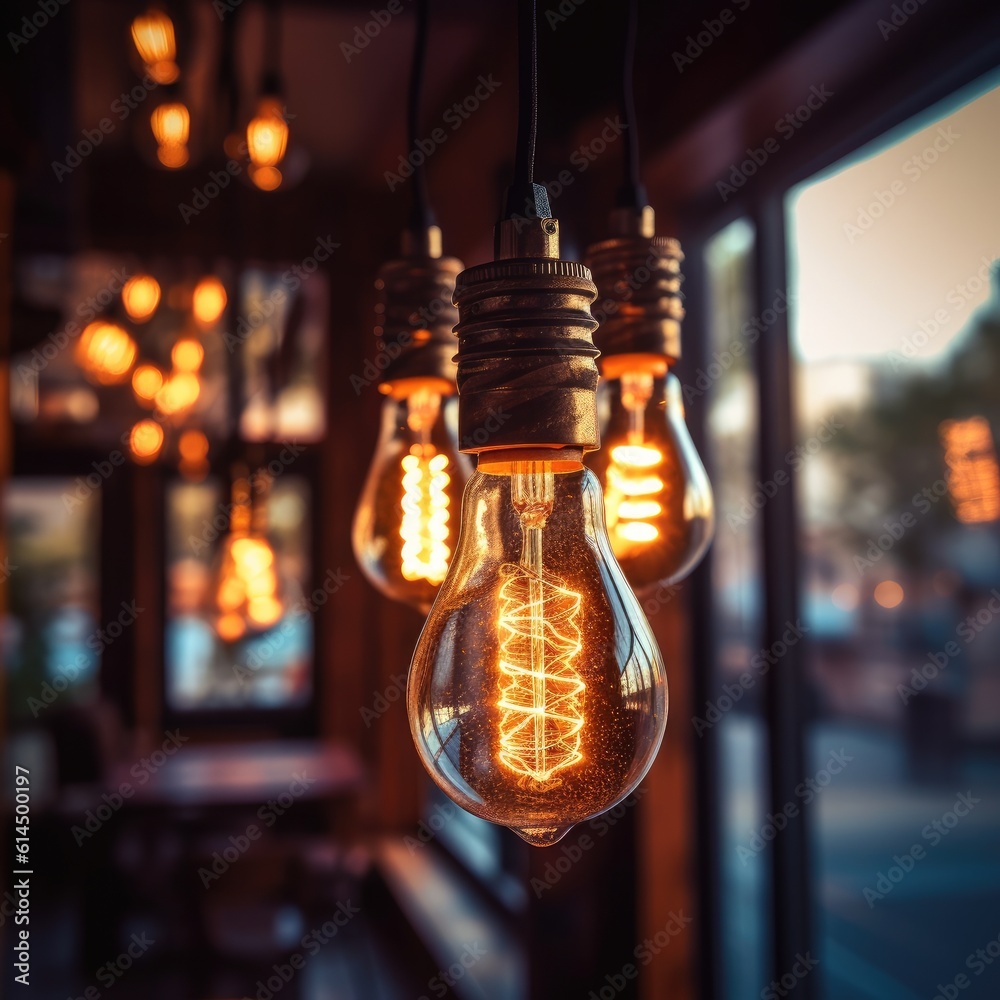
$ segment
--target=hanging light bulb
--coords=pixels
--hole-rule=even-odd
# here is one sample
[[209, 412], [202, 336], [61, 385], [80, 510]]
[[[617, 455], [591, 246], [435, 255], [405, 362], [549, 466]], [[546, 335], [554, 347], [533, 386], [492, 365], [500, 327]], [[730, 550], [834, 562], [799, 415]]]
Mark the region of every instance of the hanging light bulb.
[[209, 443], [206, 436], [202, 431], [194, 429], [188, 429], [181, 434], [178, 442], [179, 462], [179, 470], [184, 477], [191, 481], [201, 481], [207, 476], [209, 469], [208, 455], [209, 449]]
[[195, 318], [202, 327], [209, 327], [216, 323], [223, 314], [228, 300], [225, 288], [221, 280], [212, 274], [201, 279], [195, 287], [192, 300], [192, 307]]
[[131, 34], [138, 53], [152, 79], [159, 84], [170, 84], [176, 81], [179, 75], [179, 68], [176, 62], [176, 51], [174, 27], [171, 18], [162, 10], [152, 6], [146, 12], [135, 17], [131, 25]]
[[189, 156], [187, 145], [190, 132], [190, 115], [186, 106], [178, 101], [170, 101], [159, 105], [151, 114], [151, 129], [158, 144], [157, 157], [163, 165], [172, 169], [179, 168], [188, 162]]
[[156, 310], [161, 297], [161, 289], [156, 279], [149, 275], [139, 274], [128, 279], [122, 289], [122, 301], [127, 314], [134, 322], [141, 323], [147, 321], [152, 317]]
[[149, 464], [155, 460], [161, 451], [164, 439], [163, 429], [157, 421], [148, 418], [139, 421], [132, 427], [129, 438], [130, 450], [134, 461], [138, 464]]
[[267, 18], [263, 80], [255, 113], [247, 125], [246, 142], [250, 162], [249, 175], [253, 183], [261, 190], [272, 191], [279, 187], [283, 178], [278, 166], [284, 158], [289, 138], [289, 130], [285, 112], [280, 67], [282, 25], [279, 5], [273, 0], [268, 0], [266, 7]]
[[[574, 825], [613, 807], [635, 788], [652, 762], [666, 726], [667, 698], [665, 670], [649, 626], [614, 557], [606, 531], [600, 482], [582, 463], [583, 452], [598, 447], [594, 321], [589, 308], [597, 292], [584, 265], [558, 259], [558, 222], [550, 217], [544, 187], [530, 185], [531, 216], [515, 219], [511, 210], [498, 227], [497, 260], [462, 272], [456, 283], [460, 433], [467, 451], [478, 453], [478, 466], [465, 492], [458, 546], [414, 652], [406, 700], [412, 733], [424, 766], [441, 789], [469, 812], [507, 826], [535, 846], [553, 845]], [[522, 200], [508, 193], [508, 205], [521, 210]]]
[[149, 407], [153, 405], [156, 394], [163, 385], [163, 375], [159, 368], [150, 364], [143, 364], [136, 367], [132, 375], [132, 387], [135, 398], [141, 405]]
[[451, 302], [456, 277], [463, 265], [458, 259], [441, 256], [441, 234], [437, 226], [429, 226], [418, 241], [411, 232], [404, 237], [404, 258], [384, 264], [375, 283], [379, 293], [377, 334], [381, 356], [387, 359], [379, 389], [385, 394], [378, 443], [354, 519], [352, 539], [356, 559], [369, 581], [388, 596], [412, 605], [426, 613], [446, 573], [455, 544], [461, 494], [468, 476], [466, 461], [459, 453], [452, 417], [455, 389], [453, 328], [458, 316]]
[[193, 406], [200, 396], [201, 386], [198, 375], [192, 372], [179, 371], [170, 374], [165, 380], [161, 388], [155, 393], [154, 398], [155, 405], [158, 411], [165, 416], [171, 416], [182, 412]]
[[171, 349], [171, 361], [175, 370], [179, 372], [196, 372], [200, 369], [204, 356], [204, 349], [200, 341], [191, 336], [185, 336], [177, 340]]
[[639, 211], [624, 207], [612, 213], [612, 237], [588, 248], [586, 260], [591, 269], [606, 318], [594, 338], [601, 355], [604, 448], [588, 460], [604, 482], [607, 522], [614, 552], [630, 584], [638, 591], [683, 580], [703, 558], [714, 533], [714, 505], [710, 482], [686, 427], [680, 383], [670, 370], [680, 357], [680, 322], [684, 314], [680, 293], [682, 254], [677, 240], [655, 236], [654, 211], [646, 205]]
[[102, 320], [96, 320], [85, 327], [77, 344], [75, 355], [85, 374], [92, 380], [103, 385], [111, 385], [121, 383], [127, 379], [137, 356], [137, 346], [129, 334], [117, 324]]
[[[259, 633], [275, 626], [284, 613], [275, 552], [267, 538], [266, 490], [256, 503], [251, 503], [250, 483], [244, 472], [233, 480], [229, 533], [222, 544], [214, 589], [216, 632], [223, 641], [234, 643], [249, 633]], [[258, 473], [257, 482], [265, 482]]]

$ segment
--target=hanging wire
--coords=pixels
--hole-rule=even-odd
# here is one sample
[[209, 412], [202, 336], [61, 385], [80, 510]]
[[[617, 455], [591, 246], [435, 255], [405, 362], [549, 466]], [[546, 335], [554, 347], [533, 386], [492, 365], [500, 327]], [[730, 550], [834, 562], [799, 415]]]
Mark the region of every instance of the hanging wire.
[[618, 192], [617, 201], [618, 206], [642, 209], [648, 201], [640, 178], [638, 134], [634, 94], [634, 71], [638, 18], [638, 0], [629, 0], [628, 12], [624, 26], [621, 62], [621, 82], [619, 102], [620, 115], [625, 126], [625, 139], [623, 151], [623, 182]]
[[266, 94], [281, 95], [282, 91], [281, 69], [282, 25], [281, 11], [277, 0], [267, 0], [265, 11], [265, 41], [262, 82], [262, 92]]
[[538, 89], [537, 74], [537, 19], [536, 0], [520, 0], [518, 11], [518, 125], [514, 175], [514, 186], [528, 187], [533, 181], [537, 134]]
[[[419, 116], [423, 92], [427, 49], [428, 27], [428, 0], [418, 0], [416, 7], [416, 26], [408, 96], [407, 119], [408, 149], [412, 155], [418, 140]], [[412, 200], [410, 220], [410, 229], [416, 233], [422, 233], [434, 223], [434, 216], [429, 201], [426, 182], [425, 157], [421, 157], [419, 163], [414, 165], [412, 177]]]

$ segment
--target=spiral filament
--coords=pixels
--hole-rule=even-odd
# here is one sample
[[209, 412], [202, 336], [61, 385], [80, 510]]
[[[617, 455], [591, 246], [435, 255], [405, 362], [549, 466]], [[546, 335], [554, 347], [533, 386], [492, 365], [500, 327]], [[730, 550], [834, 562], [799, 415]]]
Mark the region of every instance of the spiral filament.
[[577, 763], [583, 756], [580, 749], [585, 685], [571, 662], [583, 648], [578, 620], [582, 596], [564, 586], [562, 582], [543, 573], [542, 534], [555, 499], [552, 466], [537, 462], [517, 462], [512, 477], [512, 499], [521, 519], [523, 548], [520, 565], [507, 567], [507, 576], [499, 590], [500, 673], [501, 677], [499, 759], [507, 768], [537, 783], [549, 783], [556, 772]]
[[660, 535], [659, 529], [653, 521], [663, 513], [663, 506], [657, 498], [666, 485], [656, 471], [665, 458], [659, 449], [644, 441], [644, 411], [653, 391], [653, 375], [646, 372], [626, 372], [621, 377], [622, 404], [630, 416], [627, 443], [610, 448], [611, 459], [607, 474], [606, 513], [614, 551], [620, 557], [636, 545], [655, 541]]
[[401, 552], [401, 573], [406, 580], [424, 579], [438, 585], [446, 575], [451, 553], [448, 544], [449, 499], [446, 489], [451, 479], [447, 472], [448, 456], [436, 452], [432, 445], [414, 445], [402, 459], [404, 496], [402, 502], [403, 515], [400, 526], [400, 535], [403, 541]]

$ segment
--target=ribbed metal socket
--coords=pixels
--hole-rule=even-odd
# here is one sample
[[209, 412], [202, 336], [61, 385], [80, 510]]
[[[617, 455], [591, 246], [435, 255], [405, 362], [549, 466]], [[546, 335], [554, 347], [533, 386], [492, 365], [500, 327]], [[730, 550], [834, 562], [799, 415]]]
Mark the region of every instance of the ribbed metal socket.
[[613, 214], [611, 228], [617, 235], [589, 246], [585, 258], [598, 290], [598, 300], [594, 310], [600, 321], [600, 328], [593, 338], [603, 356], [623, 354], [657, 354], [666, 356], [671, 364], [681, 357], [681, 322], [684, 316], [681, 292], [681, 263], [684, 257], [677, 239], [653, 235], [653, 210], [647, 207], [640, 215], [630, 210], [627, 218], [621, 210]]
[[458, 377], [460, 437], [465, 453], [524, 447], [564, 447], [593, 450], [599, 447], [596, 396], [598, 372], [592, 334], [597, 325], [589, 309], [597, 293], [588, 268], [579, 263], [543, 257], [502, 259], [467, 269], [459, 275], [454, 299], [459, 311]]
[[382, 368], [382, 385], [409, 378], [428, 378], [443, 379], [454, 384], [456, 371], [453, 360], [456, 344], [453, 331], [459, 314], [453, 303], [455, 282], [464, 265], [459, 259], [418, 253], [385, 263], [378, 272], [376, 287], [379, 293], [375, 329], [380, 357], [388, 362]]

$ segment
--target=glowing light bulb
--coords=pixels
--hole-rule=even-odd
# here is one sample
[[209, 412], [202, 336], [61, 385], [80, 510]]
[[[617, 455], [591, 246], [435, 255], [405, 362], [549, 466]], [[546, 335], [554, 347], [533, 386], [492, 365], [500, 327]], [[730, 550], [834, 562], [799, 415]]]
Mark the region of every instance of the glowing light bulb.
[[604, 480], [607, 523], [614, 553], [633, 588], [640, 592], [653, 586], [672, 583], [685, 578], [703, 557], [714, 533], [714, 502], [709, 480], [685, 425], [680, 383], [674, 375], [631, 370], [605, 382], [602, 387], [610, 410], [602, 451], [591, 456], [590, 464]]
[[224, 312], [228, 299], [224, 285], [217, 277], [210, 275], [201, 279], [195, 287], [192, 300], [192, 307], [195, 318], [201, 326], [206, 327], [210, 326], [218, 321]]
[[466, 462], [460, 455], [446, 416], [453, 387], [442, 380], [407, 379], [396, 385], [395, 394], [388, 396], [383, 406], [381, 433], [354, 521], [353, 542], [355, 555], [366, 577], [384, 594], [427, 611], [447, 571], [457, 530], [456, 516], [467, 473]]
[[175, 82], [179, 75], [179, 68], [176, 63], [176, 49], [174, 28], [171, 18], [164, 12], [156, 8], [151, 8], [143, 14], [139, 15], [132, 21], [131, 34], [138, 53], [150, 75], [157, 84], [169, 84]]
[[156, 407], [163, 415], [173, 415], [189, 408], [196, 402], [200, 395], [200, 381], [196, 374], [189, 372], [177, 372], [169, 376], [154, 397]]
[[[274, 168], [283, 160], [286, 151], [289, 133], [288, 125], [285, 119], [283, 105], [279, 98], [273, 95], [265, 95], [259, 100], [255, 116], [248, 123], [246, 135], [248, 154], [254, 167], [263, 168]], [[280, 183], [280, 172], [278, 178]]]
[[209, 464], [207, 458], [209, 450], [209, 442], [205, 434], [201, 430], [187, 429], [181, 435], [178, 442], [178, 451], [180, 456], [179, 470], [186, 479], [193, 481], [201, 481], [206, 477], [209, 470]]
[[215, 582], [216, 632], [223, 641], [236, 642], [248, 633], [264, 631], [276, 625], [284, 613], [285, 604], [282, 598], [275, 553], [266, 536], [266, 517], [263, 502], [251, 507], [249, 480], [241, 476], [234, 479], [230, 519], [230, 530], [223, 543]]
[[133, 373], [132, 378], [132, 386], [134, 395], [141, 405], [151, 406], [157, 393], [163, 384], [163, 374], [156, 366], [148, 364], [138, 365]]
[[272, 191], [277, 189], [283, 180], [281, 172], [278, 168], [271, 166], [256, 166], [251, 164], [249, 168], [249, 175], [253, 183], [260, 189], [264, 191]]
[[148, 464], [154, 461], [161, 451], [164, 439], [163, 428], [153, 419], [144, 419], [139, 421], [132, 427], [129, 440], [132, 457], [139, 464]]
[[599, 473], [605, 488], [608, 527], [614, 551], [630, 584], [639, 592], [677, 582], [687, 576], [703, 558], [714, 534], [714, 504], [710, 482], [685, 424], [681, 386], [670, 370], [681, 356], [681, 322], [685, 314], [681, 294], [683, 252], [677, 240], [655, 235], [655, 216], [651, 207], [615, 209], [610, 220], [611, 237], [589, 247], [587, 256], [605, 316], [593, 340], [602, 353], [602, 450], [591, 455], [587, 463]]
[[532, 845], [545, 846], [558, 841], [571, 827], [612, 807], [634, 788], [650, 765], [663, 735], [667, 712], [666, 679], [659, 653], [641, 611], [613, 557], [604, 524], [600, 483], [579, 461], [488, 461], [484, 455], [465, 492], [458, 549], [422, 632], [411, 667], [408, 689], [408, 710], [415, 742], [426, 768], [439, 786], [469, 812], [510, 827]]
[[204, 357], [204, 348], [198, 340], [192, 337], [181, 337], [174, 345], [171, 351], [171, 360], [174, 368], [181, 372], [197, 372], [201, 365]]
[[157, 157], [163, 165], [172, 169], [179, 168], [188, 162], [189, 156], [187, 147], [190, 131], [190, 113], [182, 102], [165, 102], [153, 110], [151, 117], [151, 129], [158, 144]]
[[142, 323], [150, 319], [155, 312], [161, 297], [161, 290], [159, 284], [152, 276], [139, 274], [132, 277], [124, 285], [122, 291], [122, 299], [126, 312], [133, 321]]
[[98, 319], [85, 327], [77, 344], [75, 356], [87, 376], [102, 385], [119, 384], [127, 379], [137, 356], [137, 345], [124, 329], [116, 324]]

